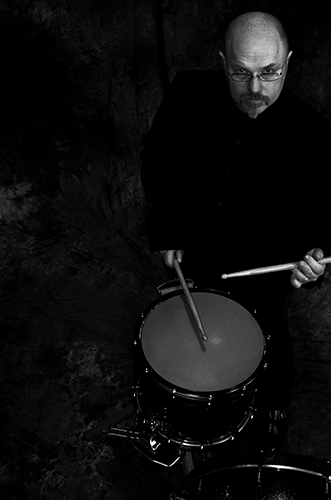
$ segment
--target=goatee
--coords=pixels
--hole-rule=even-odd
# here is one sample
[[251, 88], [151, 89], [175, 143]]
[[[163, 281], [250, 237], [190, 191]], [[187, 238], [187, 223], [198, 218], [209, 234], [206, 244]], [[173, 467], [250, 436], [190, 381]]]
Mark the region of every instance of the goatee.
[[262, 107], [268, 106], [269, 101], [269, 97], [258, 94], [253, 96], [248, 94], [242, 96], [240, 100], [240, 104], [242, 107], [247, 113], [250, 118], [254, 119], [258, 118], [257, 117], [260, 113], [259, 109]]

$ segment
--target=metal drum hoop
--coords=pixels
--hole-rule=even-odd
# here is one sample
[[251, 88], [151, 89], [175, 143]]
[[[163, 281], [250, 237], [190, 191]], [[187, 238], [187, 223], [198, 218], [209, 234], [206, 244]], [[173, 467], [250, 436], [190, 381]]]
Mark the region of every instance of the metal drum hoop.
[[[188, 399], [197, 401], [206, 402], [220, 398], [224, 398], [231, 400], [235, 396], [249, 391], [250, 387], [255, 380], [262, 367], [262, 363], [258, 366], [254, 372], [245, 380], [245, 384], [238, 384], [230, 388], [221, 390], [208, 392], [202, 391], [190, 391], [176, 384], [171, 384], [157, 372], [153, 368], [144, 354], [142, 343], [143, 330], [148, 318], [154, 311], [158, 307], [164, 302], [173, 297], [184, 294], [179, 290], [175, 290], [157, 299], [146, 308], [136, 326], [134, 345], [138, 359], [142, 364], [143, 369], [154, 382], [163, 390], [169, 393]], [[198, 292], [215, 294], [229, 299], [240, 305], [248, 311], [253, 317], [257, 316], [256, 310], [248, 309], [244, 302], [235, 298], [231, 294], [213, 289], [199, 288], [194, 288], [192, 291], [193, 294]], [[265, 357], [266, 351], [266, 342], [262, 331], [263, 351], [263, 358]]]

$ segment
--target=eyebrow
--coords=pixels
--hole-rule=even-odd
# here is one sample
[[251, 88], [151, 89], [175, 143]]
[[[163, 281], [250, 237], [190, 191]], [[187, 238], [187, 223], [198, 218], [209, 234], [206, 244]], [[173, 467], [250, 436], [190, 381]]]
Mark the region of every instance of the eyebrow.
[[[270, 64], [265, 66], [261, 68], [261, 71], [269, 69], [273, 69], [277, 67], [279, 65], [276, 63], [270, 63]], [[244, 69], [245, 71], [249, 71], [248, 69], [243, 66], [239, 64], [235, 64], [233, 65], [234, 69]]]
[[272, 63], [268, 65], [262, 68], [262, 69], [266, 70], [267, 69], [272, 69], [278, 66], [278, 64], [276, 63]]

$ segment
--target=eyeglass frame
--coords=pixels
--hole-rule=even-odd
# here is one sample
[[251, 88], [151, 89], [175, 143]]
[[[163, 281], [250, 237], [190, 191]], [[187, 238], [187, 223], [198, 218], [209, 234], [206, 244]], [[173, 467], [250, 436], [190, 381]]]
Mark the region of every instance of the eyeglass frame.
[[[246, 73], [241, 73], [249, 78], [246, 80], [235, 80], [233, 79], [233, 75], [237, 74], [241, 74], [239, 73], [234, 72], [232, 73], [228, 72], [228, 74], [232, 80], [238, 83], [246, 83], [250, 81], [251, 79], [256, 77], [260, 79], [260, 81], [268, 83], [278, 81], [280, 77], [281, 77], [283, 73], [283, 69], [287, 61], [285, 61], [282, 67], [278, 69], [279, 70], [266, 74], [272, 74], [277, 75], [277, 78], [273, 80], [262, 80], [261, 75], [267, 73], [264, 71], [263, 73], [263, 71], [254, 75], [253, 74], [248, 72]], [[281, 71], [280, 72], [280, 73], [277, 72]]]

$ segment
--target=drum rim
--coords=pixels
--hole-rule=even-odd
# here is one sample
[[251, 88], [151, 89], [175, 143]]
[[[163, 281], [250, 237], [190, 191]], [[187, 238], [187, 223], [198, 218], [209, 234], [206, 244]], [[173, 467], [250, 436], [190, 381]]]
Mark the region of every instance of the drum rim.
[[[186, 477], [184, 481], [184, 489], [192, 482], [205, 476], [223, 471], [247, 468], [257, 468], [260, 466], [264, 469], [290, 470], [298, 472], [302, 472], [326, 479], [325, 472], [323, 469], [323, 465], [325, 466], [328, 460], [306, 455], [290, 453], [286, 454], [275, 454], [271, 457], [267, 457], [261, 465], [261, 454], [248, 452], [243, 454], [224, 457], [213, 457], [204, 461], [196, 466]], [[331, 475], [327, 478], [331, 482]], [[311, 468], [314, 463], [315, 470]]]
[[[143, 328], [149, 316], [157, 306], [169, 299], [185, 293], [181, 290], [177, 290], [167, 293], [151, 303], [143, 312], [136, 326], [136, 331], [134, 341], [134, 347], [138, 349], [139, 362], [143, 364], [145, 368], [144, 372], [148, 373], [149, 377], [159, 386], [168, 392], [181, 397], [194, 400], [205, 401], [228, 397], [232, 394], [234, 395], [245, 390], [244, 394], [250, 394], [250, 386], [257, 378], [259, 373], [263, 368], [263, 363], [266, 353], [266, 340], [261, 327], [256, 318], [257, 312], [248, 309], [241, 300], [237, 300], [232, 294], [214, 289], [194, 287], [190, 292], [197, 293], [211, 293], [217, 295], [223, 296], [237, 303], [249, 312], [257, 322], [262, 335], [263, 347], [263, 353], [260, 362], [254, 371], [249, 377], [238, 384], [229, 388], [215, 391], [194, 391], [182, 387], [175, 384], [171, 384], [171, 388], [163, 383], [168, 381], [160, 375], [150, 364], [144, 354], [142, 343], [142, 334]], [[253, 392], [257, 386], [253, 385], [251, 392]]]
[[[174, 384], [165, 385], [166, 380], [154, 370], [145, 358], [145, 373], [148, 374], [149, 378], [161, 388], [175, 397], [177, 396], [185, 399], [198, 400], [202, 402], [207, 402], [220, 399], [227, 398], [232, 395], [234, 396], [240, 393], [240, 395], [249, 395], [255, 391], [256, 387], [253, 383], [257, 380], [259, 371], [263, 369], [262, 357], [260, 364], [252, 374], [245, 380], [242, 383], [227, 389], [223, 389], [216, 391], [193, 391]], [[139, 385], [139, 381], [142, 375], [138, 376], [138, 387]]]
[[[223, 296], [230, 299], [237, 303], [243, 307], [256, 319], [256, 315], [258, 318], [258, 313], [252, 304], [247, 301], [237, 297], [229, 292], [224, 291], [213, 288], [197, 287], [195, 286], [189, 291], [194, 294], [198, 292], [205, 293], [211, 293], [217, 295]], [[167, 293], [161, 296], [156, 299], [144, 309], [137, 323], [138, 332], [140, 332], [141, 324], [145, 322], [147, 318], [151, 311], [155, 308], [157, 304], [164, 302], [168, 299], [174, 297], [178, 295], [184, 295], [183, 289], [179, 289]], [[261, 324], [257, 321], [262, 332]]]

